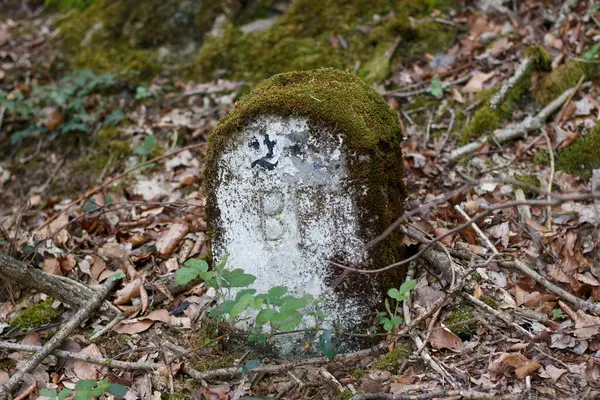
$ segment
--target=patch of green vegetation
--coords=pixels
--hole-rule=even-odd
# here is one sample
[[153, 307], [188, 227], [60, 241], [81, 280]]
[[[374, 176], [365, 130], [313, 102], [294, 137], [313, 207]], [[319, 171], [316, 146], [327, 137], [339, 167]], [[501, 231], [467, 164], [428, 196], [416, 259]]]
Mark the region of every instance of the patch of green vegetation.
[[448, 328], [455, 334], [464, 340], [469, 340], [473, 335], [475, 333], [478, 326], [477, 321], [474, 317], [472, 307], [464, 304], [460, 304], [454, 308], [453, 311], [447, 316], [445, 323]]
[[540, 166], [548, 166], [550, 163], [550, 158], [547, 152], [542, 150], [538, 150], [533, 153], [532, 160], [535, 165]]
[[168, 392], [161, 392], [161, 399], [170, 400], [188, 400], [192, 398], [194, 398], [193, 397], [192, 393], [188, 390], [183, 390], [179, 391], [175, 391], [175, 392], [171, 394]]
[[244, 354], [237, 352], [227, 352], [216, 356], [206, 356], [198, 357], [193, 363], [193, 367], [197, 370], [201, 372], [214, 369], [225, 368], [234, 366], [239, 358]]
[[480, 300], [484, 303], [496, 310], [498, 309], [498, 303], [495, 299], [490, 296], [482, 296]]
[[79, 160], [76, 169], [86, 173], [90, 179], [94, 179], [103, 171], [118, 163], [126, 161], [131, 154], [131, 144], [129, 138], [124, 138], [120, 130], [116, 127], [103, 127], [100, 131], [96, 139], [96, 145], [87, 147], [91, 150]]
[[[454, 1], [437, 2], [418, 0], [391, 2], [384, 0], [294, 0], [288, 9], [268, 30], [244, 34], [233, 21], [223, 25], [218, 35], [207, 38], [194, 63], [188, 67], [188, 77], [205, 80], [214, 78], [217, 71], [232, 79], [257, 82], [277, 73], [326, 67], [332, 67], [341, 69], [354, 68], [357, 61], [362, 64], [357, 74], [368, 82], [379, 82], [387, 76], [393, 56], [396, 51], [404, 57], [440, 50], [454, 41], [455, 29], [435, 22], [414, 22], [409, 19], [425, 17], [435, 8], [448, 9], [455, 5]], [[396, 38], [401, 38], [400, 46], [393, 45]], [[372, 19], [375, 15], [382, 17], [378, 23]]]
[[410, 344], [404, 344], [406, 345], [399, 346], [394, 349], [386, 355], [378, 360], [373, 364], [373, 368], [379, 370], [384, 370], [392, 372], [396, 372], [401, 365], [403, 360], [407, 359], [411, 353], [412, 349]]
[[573, 144], [557, 153], [556, 162], [556, 168], [566, 172], [584, 177], [590, 177], [594, 169], [600, 168], [600, 159], [597, 154], [600, 154], [600, 122], [595, 128], [584, 136], [576, 140]]
[[10, 330], [18, 332], [28, 332], [48, 324], [56, 320], [60, 314], [60, 312], [52, 307], [53, 300], [55, 299], [49, 298], [45, 301], [29, 307], [23, 310], [10, 320]]
[[469, 123], [463, 130], [460, 139], [462, 145], [466, 144], [472, 140], [488, 134], [501, 127], [502, 123], [506, 122], [512, 117], [513, 111], [526, 101], [531, 88], [533, 72], [548, 69], [551, 62], [551, 55], [545, 50], [537, 46], [533, 46], [525, 50], [527, 57], [534, 59], [528, 70], [521, 77], [517, 83], [509, 90], [502, 103], [495, 110], [490, 106], [490, 102], [493, 97], [500, 89], [501, 85], [489, 89], [480, 93], [477, 97], [477, 101], [481, 101], [481, 105], [475, 112]]
[[95, 0], [45, 0], [43, 5], [47, 8], [55, 8], [59, 10], [63, 10], [69, 8], [75, 8], [79, 10], [83, 10], [93, 4]]
[[352, 399], [355, 395], [353, 392], [347, 389], [346, 389], [343, 391], [339, 392], [335, 398], [335, 400], [347, 400]]
[[[323, 131], [322, 127], [328, 128], [331, 133], [344, 135], [344, 144], [349, 160], [349, 177], [352, 182], [360, 182], [370, 189], [359, 200], [359, 209], [370, 211], [361, 215], [361, 225], [367, 232], [381, 232], [403, 213], [406, 192], [402, 178], [403, 174], [401, 147], [402, 134], [397, 115], [379, 94], [354, 75], [333, 69], [320, 69], [309, 71], [288, 73], [276, 75], [257, 86], [251, 94], [241, 99], [235, 109], [220, 122], [208, 139], [204, 185], [207, 193], [207, 211], [212, 221], [218, 213], [215, 204], [218, 164], [221, 155], [232, 138], [240, 135], [244, 127], [258, 115], [270, 115], [306, 117], [315, 134]], [[374, 250], [386, 248], [386, 259], [377, 251], [373, 251], [374, 265], [387, 265], [401, 257], [403, 248], [400, 242], [388, 238]], [[221, 233], [216, 228], [213, 238]], [[377, 215], [376, 219], [367, 216]]]
[[[523, 191], [527, 199], [537, 198], [539, 196], [540, 180], [536, 176], [532, 175], [515, 175], [514, 178], [515, 180], [527, 185], [531, 187], [524, 186], [519, 186]], [[532, 188], [533, 187], [538, 188], [537, 191]]]
[[562, 65], [547, 75], [538, 83], [534, 89], [534, 96], [537, 103], [544, 106], [556, 98], [566, 90], [574, 87], [583, 75], [584, 81], [589, 80], [600, 74], [600, 64], [591, 62], [570, 61]]

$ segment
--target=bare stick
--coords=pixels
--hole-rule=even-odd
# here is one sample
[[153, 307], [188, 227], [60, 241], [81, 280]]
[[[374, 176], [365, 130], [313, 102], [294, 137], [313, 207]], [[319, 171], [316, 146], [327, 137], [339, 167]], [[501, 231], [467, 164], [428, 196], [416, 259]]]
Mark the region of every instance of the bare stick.
[[408, 258], [381, 268], [369, 270], [346, 266], [338, 263], [330, 262], [331, 264], [343, 269], [357, 273], [370, 274], [376, 274], [391, 269], [403, 266], [419, 258], [434, 245], [443, 239], [463, 230], [474, 223], [492, 214], [494, 211], [526, 205], [533, 206], [554, 206], [562, 204], [569, 201], [577, 201], [590, 200], [600, 198], [600, 192], [588, 192], [586, 193], [575, 193], [567, 195], [558, 195], [552, 196], [554, 200], [538, 200], [516, 201], [511, 201], [489, 207], [488, 209], [477, 214], [470, 220], [450, 230], [430, 241], [426, 245], [422, 246], [416, 254]]
[[516, 71], [515, 71], [514, 75], [503, 83], [500, 89], [492, 98], [490, 102], [490, 106], [493, 110], [497, 109], [499, 105], [503, 102], [509, 92], [525, 74], [533, 64], [534, 58], [526, 58]]
[[[502, 143], [522, 137], [531, 132], [541, 128], [542, 124], [574, 93], [576, 88], [575, 87], [567, 90], [540, 111], [535, 117], [526, 119], [520, 123], [512, 127], [504, 128], [495, 130], [491, 135], [485, 135], [473, 142], [454, 150], [450, 154], [450, 159], [455, 160], [467, 155], [475, 152], [485, 144], [490, 141], [496, 141]], [[586, 81], [581, 87], [586, 87], [592, 84]]]
[[[128, 362], [116, 360], [109, 358], [99, 357], [85, 354], [77, 353], [61, 350], [53, 350], [52, 355], [60, 358], [77, 360], [99, 365], [115, 368], [129, 370], [155, 370], [164, 365], [150, 362]], [[42, 350], [42, 346], [25, 345], [3, 341], [0, 341], [0, 349], [12, 350], [16, 351], [35, 352]]]
[[521, 396], [516, 394], [507, 394], [503, 395], [487, 393], [469, 390], [440, 390], [438, 391], [418, 395], [408, 394], [373, 393], [361, 393], [351, 398], [351, 400], [430, 400], [451, 397], [464, 400], [473, 400], [477, 399], [486, 400], [516, 400], [521, 399]]
[[[481, 230], [476, 223], [473, 223], [472, 226], [475, 231], [482, 241], [490, 251], [494, 254], [500, 254], [496, 248], [487, 236]], [[465, 211], [457, 204], [454, 208], [461, 214], [466, 221], [471, 221], [471, 219]]]
[[17, 388], [25, 374], [32, 371], [47, 357], [56, 350], [79, 325], [85, 321], [93, 311], [101, 305], [107, 295], [116, 286], [116, 280], [108, 279], [93, 295], [88, 301], [88, 303], [80, 308], [73, 317], [60, 328], [57, 332], [45, 345], [23, 364], [23, 366], [13, 374], [9, 381], [0, 388], [0, 399], [4, 400], [10, 398], [10, 394]]
[[190, 145], [163, 155], [159, 156], [135, 166], [119, 174], [115, 177], [110, 179], [101, 185], [89, 191], [82, 196], [68, 204], [67, 206], [48, 220], [37, 229], [41, 230], [67, 211], [74, 206], [82, 202], [86, 199], [101, 191], [112, 183], [122, 178], [132, 172], [150, 164], [173, 156], [185, 151], [205, 146], [205, 143], [197, 143], [199, 144]]
[[[547, 191], [547, 197], [549, 200], [552, 196], [551, 194], [552, 192], [552, 187], [555, 171], [555, 160], [554, 153], [551, 141], [546, 129], [542, 129], [542, 133], [545, 138], [550, 156], [550, 175], [548, 180]], [[551, 229], [552, 223], [552, 207], [547, 205], [547, 213], [546, 224], [548, 229]], [[579, 85], [583, 81], [580, 79]]]

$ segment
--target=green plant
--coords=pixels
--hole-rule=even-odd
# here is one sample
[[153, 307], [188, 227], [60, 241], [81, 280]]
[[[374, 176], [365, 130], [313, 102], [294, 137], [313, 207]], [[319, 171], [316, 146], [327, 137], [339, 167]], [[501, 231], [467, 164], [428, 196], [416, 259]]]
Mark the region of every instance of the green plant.
[[45, 0], [44, 5], [47, 8], [56, 8], [62, 10], [68, 8], [75, 8], [79, 10], [83, 10], [93, 4], [95, 0]]
[[388, 290], [387, 294], [389, 298], [393, 299], [395, 302], [393, 313], [391, 310], [390, 302], [388, 298], [385, 299], [385, 306], [387, 313], [381, 312], [378, 315], [378, 319], [384, 330], [390, 331], [395, 327], [403, 323], [403, 318], [397, 315], [399, 307], [404, 301], [408, 299], [408, 294], [416, 285], [416, 280], [412, 280], [402, 283], [399, 289], [393, 288]]
[[559, 308], [556, 308], [552, 310], [552, 319], [556, 321], [560, 320], [564, 320], [566, 318], [566, 314]]
[[64, 400], [73, 394], [73, 400], [88, 400], [95, 399], [105, 394], [109, 394], [122, 399], [127, 393], [128, 389], [122, 385], [111, 383], [106, 379], [98, 381], [94, 380], [81, 380], [76, 383], [74, 390], [64, 389], [58, 392], [55, 390], [44, 388], [40, 390], [40, 395], [49, 399], [53, 399]]
[[136, 92], [135, 99], [138, 100], [143, 100], [145, 99], [153, 96], [152, 92], [149, 91], [146, 87], [142, 86], [138, 86], [137, 88], [136, 86]]
[[438, 76], [436, 76], [432, 78], [430, 85], [427, 89], [427, 92], [437, 98], [441, 98], [441, 97], [443, 93], [444, 86]]
[[[184, 262], [185, 267], [176, 271], [175, 279], [178, 284], [184, 285], [199, 277], [204, 280], [206, 285], [215, 289], [219, 300], [214, 308], [210, 311], [209, 316], [216, 318], [220, 322], [226, 320], [232, 323], [237, 322], [248, 311], [253, 311], [254, 318], [250, 323], [248, 341], [263, 343], [274, 334], [289, 332], [299, 327], [307, 316], [314, 320], [315, 331], [319, 331], [319, 328], [325, 317], [324, 313], [320, 310], [321, 301], [308, 294], [298, 297], [287, 294], [289, 288], [282, 286], [273, 287], [267, 293], [257, 294], [256, 289], [248, 288], [257, 278], [253, 275], [244, 273], [243, 269], [236, 269], [230, 270], [225, 268], [227, 256], [213, 270], [209, 270], [209, 265], [205, 260], [197, 259], [191, 259]], [[324, 330], [320, 339], [320, 347], [324, 354], [331, 358], [336, 354], [332, 342], [333, 330]], [[232, 290], [238, 290], [234, 297]]]
[[592, 60], [596, 60], [600, 58], [600, 43], [596, 43], [595, 45], [583, 54], [584, 59], [589, 61]]
[[135, 153], [141, 156], [141, 162], [146, 162], [150, 154], [154, 151], [156, 146], [155, 142], [155, 138], [154, 134], [149, 134], [145, 139], [143, 145], [139, 145], [134, 148]]
[[[10, 94], [0, 89], [0, 108], [5, 107], [7, 114], [25, 122], [19, 127], [9, 130], [11, 142], [15, 144], [27, 137], [37, 132], [44, 134], [55, 132], [62, 134], [69, 132], [89, 132], [93, 126], [100, 122], [107, 124], [116, 124], [124, 118], [122, 111], [115, 110], [104, 118], [102, 113], [108, 104], [107, 99], [100, 96], [117, 86], [119, 81], [117, 75], [106, 73], [98, 76], [90, 70], [79, 70], [63, 78], [56, 84], [33, 86], [27, 96], [27, 90], [21, 89], [13, 90]], [[48, 110], [53, 110], [49, 115]]]

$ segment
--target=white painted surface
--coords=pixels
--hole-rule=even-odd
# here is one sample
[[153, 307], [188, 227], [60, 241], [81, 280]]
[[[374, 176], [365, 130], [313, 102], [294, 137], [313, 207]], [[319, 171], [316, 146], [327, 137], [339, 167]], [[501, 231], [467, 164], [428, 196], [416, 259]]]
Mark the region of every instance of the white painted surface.
[[341, 137], [335, 137], [326, 131], [311, 135], [307, 119], [264, 117], [249, 125], [238, 138], [236, 143], [231, 143], [220, 159], [216, 196], [220, 215], [221, 238], [212, 244], [216, 262], [229, 253], [228, 268], [241, 268], [257, 277], [253, 287], [262, 293], [275, 286], [286, 286], [296, 295], [308, 293], [324, 299], [326, 314], [348, 325], [358, 322], [363, 306], [373, 303], [369, 301], [359, 304], [334, 293], [327, 284], [328, 260], [335, 258], [351, 264], [363, 262], [363, 242], [359, 234], [358, 212], [353, 200], [354, 189], [347, 182], [347, 165]]

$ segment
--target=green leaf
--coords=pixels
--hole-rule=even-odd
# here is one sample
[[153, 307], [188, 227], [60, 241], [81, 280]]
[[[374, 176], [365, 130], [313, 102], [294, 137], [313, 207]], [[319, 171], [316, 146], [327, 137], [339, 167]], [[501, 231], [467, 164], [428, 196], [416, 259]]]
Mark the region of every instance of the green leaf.
[[403, 320], [401, 317], [397, 316], [393, 317], [392, 317], [390, 321], [393, 325], [398, 325], [402, 324]]
[[175, 282], [179, 285], [185, 285], [192, 281], [193, 280], [199, 275], [199, 271], [197, 269], [193, 268], [181, 268], [175, 272]]
[[152, 96], [152, 93], [146, 88], [142, 86], [138, 86], [136, 89], [136, 93], [135, 98], [137, 100], [142, 100], [144, 99]]
[[73, 391], [69, 389], [62, 389], [58, 394], [58, 400], [64, 400], [70, 396]]
[[247, 288], [249, 289], [244, 289], [239, 291], [236, 296], [236, 301], [241, 299], [244, 295], [249, 294], [253, 295], [256, 293], [256, 289], [255, 289]]
[[223, 278], [224, 282], [223, 287], [228, 288], [241, 287], [245, 287], [253, 283], [257, 278], [253, 275], [249, 274], [245, 274], [242, 269], [236, 269], [232, 270], [223, 270]]
[[100, 208], [99, 207], [94, 200], [95, 199], [86, 199], [86, 200], [83, 207], [82, 206], [82, 211], [85, 213], [90, 212], [98, 208]]
[[87, 390], [82, 390], [80, 391], [76, 391], [75, 396], [74, 394], [73, 400], [91, 400], [93, 397], [93, 395], [91, 391]]
[[431, 81], [429, 88], [427, 90], [429, 93], [438, 98], [442, 96], [443, 92], [443, 87], [440, 78], [436, 75]]
[[75, 385], [75, 390], [81, 391], [80, 390], [90, 391], [91, 390], [96, 386], [97, 382], [94, 380], [79, 380]]
[[413, 280], [407, 281], [402, 284], [399, 290], [400, 294], [405, 294], [407, 293], [415, 287], [417, 282], [414, 278]]
[[304, 307], [308, 304], [308, 301], [304, 298], [292, 298], [287, 300], [281, 305], [281, 309], [284, 310], [297, 310]]
[[600, 43], [596, 43], [595, 45], [583, 54], [584, 59], [588, 60], [589, 61], [595, 59], [599, 57]]
[[193, 258], [188, 260], [183, 264], [187, 267], [193, 268], [200, 272], [207, 272], [209, 268], [207, 261], [201, 259], [197, 259]]
[[229, 314], [232, 309], [236, 303], [236, 301], [234, 300], [226, 300], [218, 306], [218, 311], [222, 314]]
[[118, 384], [113, 383], [109, 385], [109, 386], [106, 390], [106, 392], [116, 397], [121, 398], [125, 397], [128, 391], [128, 388]]
[[270, 322], [274, 315], [278, 313], [276, 310], [272, 309], [265, 309], [260, 311], [256, 317], [256, 323], [260, 325], [263, 325], [269, 322]]
[[250, 303], [254, 298], [255, 297], [251, 294], [246, 294], [240, 298], [241, 299], [237, 301], [232, 308], [229, 313], [231, 318], [233, 319], [240, 315], [241, 313], [247, 309]]
[[55, 399], [57, 396], [57, 394], [55, 390], [50, 389], [46, 388], [42, 388], [41, 390], [40, 388], [39, 395], [45, 397], [46, 397], [50, 399]]
[[261, 362], [258, 360], [247, 360], [242, 367], [242, 376], [244, 376], [251, 370], [259, 366]]
[[96, 394], [97, 392], [99, 396], [100, 395], [104, 393], [108, 388], [110, 386], [110, 382], [106, 379], [103, 379], [99, 381], [98, 380], [96, 388], [94, 390]]
[[302, 315], [298, 311], [294, 310], [284, 310], [272, 316], [270, 323], [274, 326], [283, 331], [292, 330], [299, 326], [302, 320]]
[[390, 298], [396, 299], [400, 296], [400, 292], [395, 288], [390, 288], [387, 293]]
[[126, 276], [124, 272], [120, 270], [119, 270], [110, 278], [114, 281], [120, 280], [125, 278], [125, 276]]
[[125, 118], [123, 113], [122, 111], [117, 109], [118, 110], [113, 110], [104, 120], [104, 124], [111, 125], [116, 124], [123, 120]]
[[281, 305], [280, 300], [283, 295], [287, 292], [288, 288], [284, 286], [276, 286], [272, 288], [267, 292], [267, 299], [268, 303], [274, 305], [278, 306]]
[[336, 354], [336, 350], [333, 344], [332, 337], [333, 331], [328, 329], [323, 332], [320, 336], [319, 341], [319, 346], [321, 353], [325, 356], [330, 360], [334, 359]]

